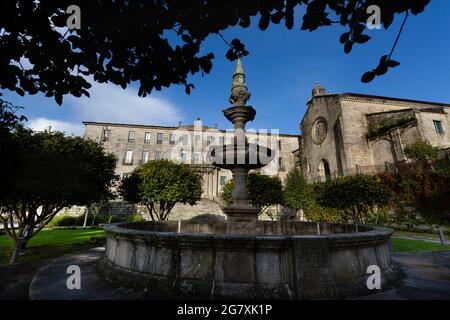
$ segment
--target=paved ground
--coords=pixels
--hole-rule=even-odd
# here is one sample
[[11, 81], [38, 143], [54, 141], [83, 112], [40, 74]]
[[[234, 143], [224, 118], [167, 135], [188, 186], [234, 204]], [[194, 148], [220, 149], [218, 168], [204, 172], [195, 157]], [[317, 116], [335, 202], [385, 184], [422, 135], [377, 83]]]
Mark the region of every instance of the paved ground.
[[450, 251], [442, 251], [438, 252], [432, 252], [409, 254], [392, 254], [392, 258], [400, 268], [403, 274], [402, 284], [398, 287], [390, 290], [369, 296], [360, 298], [367, 300], [379, 299], [386, 300], [398, 299], [405, 300], [426, 300], [430, 299], [437, 300], [450, 300]]
[[[74, 254], [68, 254], [56, 259], [50, 264], [42, 268], [34, 277], [29, 287], [29, 298], [32, 300], [121, 300], [139, 299], [144, 295], [122, 287], [118, 287], [99, 277], [96, 271], [96, 262], [104, 252], [104, 248], [100, 247]], [[66, 283], [68, 278], [71, 274], [66, 273], [69, 265], [76, 265], [80, 267], [81, 273], [81, 289], [75, 289], [69, 290]]]
[[[98, 276], [95, 269], [95, 264], [103, 252], [104, 248], [96, 248], [73, 254], [68, 254], [54, 260], [44, 267], [26, 274], [3, 290], [3, 297], [0, 292], [0, 299], [24, 299], [28, 298], [35, 299], [70, 300], [77, 299], [100, 300], [107, 299], [111, 300], [120, 299], [142, 299], [144, 295], [122, 287], [117, 287]], [[450, 299], [450, 250], [440, 252], [431, 252], [416, 254], [393, 254], [392, 257], [404, 274], [403, 282], [399, 287], [372, 295], [359, 298], [364, 300], [419, 299]], [[67, 279], [70, 275], [66, 273], [68, 265], [78, 265], [81, 270], [81, 290], [68, 290], [66, 283]]]
[[28, 299], [28, 291], [29, 285], [34, 276], [41, 267], [50, 262], [51, 261], [46, 260], [46, 261], [37, 262], [29, 264], [15, 265], [8, 265], [0, 267], [0, 300], [8, 300], [12, 299], [19, 300], [24, 300]]

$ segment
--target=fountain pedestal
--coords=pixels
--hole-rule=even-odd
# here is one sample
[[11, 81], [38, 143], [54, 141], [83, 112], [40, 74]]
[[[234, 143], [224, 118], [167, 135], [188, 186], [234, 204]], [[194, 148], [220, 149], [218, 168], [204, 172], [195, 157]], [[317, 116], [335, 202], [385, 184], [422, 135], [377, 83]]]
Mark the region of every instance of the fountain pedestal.
[[257, 220], [260, 209], [253, 207], [249, 205], [248, 192], [246, 184], [246, 180], [249, 169], [241, 167], [238, 167], [231, 169], [233, 175], [234, 187], [232, 194], [233, 204], [229, 207], [222, 210], [227, 216], [229, 220], [237, 221], [248, 221]]

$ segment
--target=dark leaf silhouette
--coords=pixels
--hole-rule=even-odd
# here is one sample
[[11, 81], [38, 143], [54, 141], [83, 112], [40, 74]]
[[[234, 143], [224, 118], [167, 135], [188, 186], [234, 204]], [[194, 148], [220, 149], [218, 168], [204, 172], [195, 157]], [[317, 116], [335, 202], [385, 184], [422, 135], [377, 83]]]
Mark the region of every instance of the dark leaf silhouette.
[[364, 83], [368, 83], [374, 80], [375, 76], [375, 73], [373, 71], [369, 71], [369, 72], [364, 73], [361, 79], [362, 82]]
[[[211, 35], [218, 35], [232, 26], [249, 27], [253, 18], [261, 30], [265, 30], [272, 24], [283, 24], [289, 29], [296, 27], [309, 31], [339, 23], [347, 30], [338, 40], [343, 44], [345, 53], [350, 53], [354, 45], [366, 43], [371, 37], [363, 34], [367, 20], [366, 8], [373, 4], [379, 5], [382, 13], [382, 25], [387, 29], [398, 16], [407, 13], [416, 15], [423, 12], [430, 0], [393, 1], [387, 0], [265, 0], [243, 1], [215, 0], [189, 1], [172, 0], [158, 1], [138, 0], [128, 1], [106, 0], [62, 0], [58, 1], [6, 0], [0, 2], [0, 88], [23, 94], [35, 94], [40, 92], [61, 104], [65, 95], [87, 95], [89, 87], [84, 77], [100, 83], [110, 82], [125, 88], [132, 82], [137, 82], [140, 96], [145, 96], [156, 90], [176, 84], [184, 86], [188, 94], [192, 88], [188, 82], [188, 77], [199, 72], [208, 73], [212, 70], [213, 53], [202, 50], [205, 40]], [[65, 26], [69, 15], [65, 12], [69, 5], [78, 5], [82, 11], [81, 29], [68, 31]], [[250, 53], [238, 38], [229, 43], [230, 49], [223, 53], [230, 61]], [[30, 67], [25, 69], [16, 65], [23, 57], [30, 61]], [[386, 63], [388, 68], [398, 66], [396, 61]], [[383, 66], [377, 71], [385, 71]]]

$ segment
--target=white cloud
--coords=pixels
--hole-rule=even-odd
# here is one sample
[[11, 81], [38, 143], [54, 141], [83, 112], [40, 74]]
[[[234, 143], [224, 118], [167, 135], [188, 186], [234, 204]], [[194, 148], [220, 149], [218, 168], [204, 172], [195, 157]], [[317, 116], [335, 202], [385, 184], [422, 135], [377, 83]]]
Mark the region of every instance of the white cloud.
[[113, 84], [100, 84], [91, 82], [94, 85], [89, 90], [90, 94], [90, 98], [84, 97], [80, 98], [68, 97], [67, 100], [73, 108], [73, 111], [84, 121], [113, 122], [139, 124], [168, 125], [174, 125], [183, 118], [179, 110], [169, 101], [162, 98], [150, 96], [143, 98], [139, 97], [136, 90], [129, 87], [125, 90], [120, 87]]
[[35, 119], [29, 120], [28, 127], [36, 131], [42, 131], [50, 127], [52, 131], [60, 131], [64, 132], [68, 135], [77, 135], [81, 136], [84, 131], [84, 125], [81, 123], [78, 124], [64, 121], [57, 120], [41, 117]]
[[89, 89], [90, 97], [76, 98], [72, 96], [66, 96], [63, 108], [70, 108], [71, 118], [71, 122], [44, 117], [40, 117], [32, 119], [28, 122], [28, 127], [38, 131], [44, 130], [50, 127], [55, 131], [62, 131], [69, 135], [83, 135], [84, 131], [84, 126], [81, 121], [90, 121], [120, 123], [156, 125], [174, 125], [183, 120], [183, 116], [173, 103], [163, 98], [148, 96], [144, 98], [139, 97], [136, 90], [130, 87], [125, 90], [120, 87], [113, 84], [99, 84], [90, 79], [88, 81], [94, 85]]

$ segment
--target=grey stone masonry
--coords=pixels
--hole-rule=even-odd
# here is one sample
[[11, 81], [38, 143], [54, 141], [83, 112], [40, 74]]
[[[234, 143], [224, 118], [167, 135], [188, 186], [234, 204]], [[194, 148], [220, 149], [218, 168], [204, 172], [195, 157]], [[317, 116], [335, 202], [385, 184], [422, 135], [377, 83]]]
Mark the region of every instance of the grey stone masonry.
[[[427, 140], [433, 145], [443, 150], [450, 149], [450, 104], [438, 103], [351, 93], [335, 94], [328, 94], [322, 87], [321, 90], [314, 90], [314, 94], [308, 103], [308, 108], [300, 124], [301, 138], [299, 149], [294, 152], [300, 167], [305, 177], [311, 182], [328, 180], [340, 176], [357, 173], [373, 173], [384, 171], [387, 166], [408, 160], [404, 152], [405, 148], [419, 139]], [[384, 125], [386, 130], [380, 130], [379, 135], [376, 128]], [[373, 132], [377, 133], [374, 137], [368, 134]], [[405, 121], [412, 117], [412, 121]]]
[[[222, 130], [215, 127], [209, 127], [202, 124], [201, 120], [197, 117], [193, 125], [163, 126], [92, 122], [84, 122], [85, 126], [84, 139], [90, 139], [102, 143], [107, 152], [115, 154], [118, 159], [116, 173], [122, 178], [132, 172], [137, 166], [150, 160], [166, 158], [178, 162], [190, 164], [203, 177], [203, 198], [213, 200], [220, 196], [223, 187], [227, 181], [231, 179], [231, 172], [225, 169], [213, 168], [206, 160], [206, 156], [213, 145], [228, 143], [233, 140], [234, 134], [232, 130]], [[289, 170], [295, 166], [295, 161], [293, 151], [299, 148], [300, 135], [291, 134], [281, 134], [277, 128], [268, 128], [263, 130], [249, 130], [246, 135], [248, 140], [253, 143], [257, 141], [260, 145], [265, 145], [276, 151], [275, 159], [264, 168], [260, 170], [261, 173], [273, 176], [278, 176], [283, 180]]]

